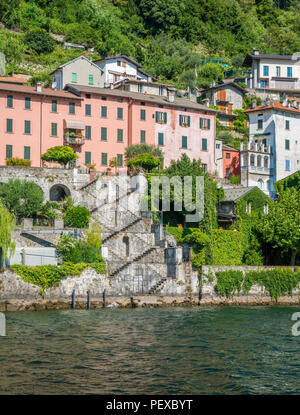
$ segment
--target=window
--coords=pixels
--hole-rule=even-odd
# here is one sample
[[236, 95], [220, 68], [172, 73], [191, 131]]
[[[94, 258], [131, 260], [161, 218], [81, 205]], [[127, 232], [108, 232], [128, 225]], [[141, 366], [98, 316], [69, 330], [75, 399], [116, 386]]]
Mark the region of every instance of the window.
[[86, 98], [89, 99], [91, 98], [91, 94], [86, 94]]
[[91, 152], [85, 152], [85, 165], [87, 165], [91, 164]]
[[263, 75], [265, 76], [269, 76], [269, 66], [263, 66]]
[[182, 148], [185, 148], [186, 150], [187, 146], [187, 136], [182, 136]]
[[123, 108], [117, 108], [117, 119], [122, 120], [123, 118]]
[[28, 146], [24, 146], [24, 159], [26, 160], [30, 160], [30, 147]]
[[146, 142], [146, 132], [145, 130], [141, 130], [140, 133], [140, 142], [141, 144]]
[[72, 83], [77, 83], [77, 73], [72, 73]]
[[121, 154], [117, 154], [117, 165], [118, 167], [122, 167], [123, 165], [123, 155]]
[[230, 168], [226, 168], [226, 174], [225, 172], [226, 176], [226, 179], [229, 179], [230, 177]]
[[13, 96], [11, 95], [7, 95], [7, 107], [9, 108], [13, 108]]
[[291, 121], [287, 120], [285, 122], [285, 129], [289, 130], [290, 128], [290, 122]]
[[6, 159], [11, 158], [12, 158], [13, 150], [13, 146], [11, 145], [6, 145]]
[[51, 136], [52, 136], [56, 137], [57, 135], [57, 123], [51, 123]]
[[6, 132], [8, 133], [12, 133], [13, 131], [13, 120], [11, 119], [7, 119], [6, 122]]
[[155, 116], [156, 123], [157, 122], [162, 124], [166, 124], [167, 122], [167, 113], [165, 112], [160, 112], [156, 111]]
[[206, 118], [200, 118], [200, 129], [208, 129], [209, 131], [210, 127], [210, 119]]
[[138, 85], [138, 92], [141, 93], [142, 93], [143, 87], [143, 86], [140, 82]]
[[25, 97], [25, 109], [26, 109], [30, 110], [31, 108], [31, 98], [29, 97]]
[[205, 173], [207, 170], [207, 164], [202, 163], [202, 167]]
[[262, 159], [261, 155], [258, 155], [257, 158], [257, 167], [262, 167]]
[[226, 153], [226, 159], [230, 159], [230, 153]]
[[101, 109], [101, 116], [102, 118], [106, 118], [107, 116], [107, 108], [106, 106], [102, 106]]
[[202, 151], [207, 151], [207, 139], [203, 138], [202, 141]]
[[117, 66], [121, 66], [121, 61], [117, 61]]
[[102, 100], [106, 101], [107, 99], [107, 97], [102, 96], [101, 99]]
[[118, 129], [117, 132], [117, 142], [123, 142], [123, 129]]
[[220, 149], [220, 144], [216, 144], [216, 149]]
[[123, 102], [123, 98], [117, 98], [117, 102], [123, 103], [121, 102]]
[[279, 77], [281, 76], [281, 70], [280, 66], [276, 66], [276, 76]]
[[182, 126], [189, 127], [190, 125], [190, 116], [182, 115], [180, 113], [179, 118], [179, 125]]
[[287, 138], [285, 141], [285, 150], [290, 150], [290, 142]]
[[163, 86], [159, 86], [159, 96], [162, 96], [163, 95], [164, 87]]
[[102, 153], [101, 156], [101, 165], [103, 166], [107, 166], [107, 153]]
[[107, 128], [105, 127], [101, 127], [101, 141], [107, 141]]
[[24, 125], [24, 133], [26, 134], [30, 134], [31, 132], [31, 122], [27, 120], [25, 120]]
[[57, 101], [56, 100], [52, 100], [52, 112], [57, 113]]
[[91, 106], [90, 104], [86, 104], [85, 107], [85, 115], [87, 116], [91, 116]]
[[85, 139], [90, 140], [91, 138], [91, 126], [87, 125], [85, 127]]
[[255, 164], [255, 157], [252, 153], [250, 156], [250, 166], [253, 166], [254, 168]]
[[145, 121], [146, 119], [146, 110], [142, 109], [140, 111], [140, 120]]
[[69, 105], [69, 114], [75, 114], [75, 104], [74, 102], [70, 102]]
[[287, 77], [292, 77], [292, 67], [287, 67]]
[[158, 145], [163, 146], [164, 144], [164, 134], [162, 133], [158, 133]]
[[94, 81], [93, 83], [93, 75], [90, 74], [88, 78], [88, 83], [89, 85], [93, 85]]
[[260, 83], [260, 87], [262, 88], [266, 88], [267, 84], [268, 83], [264, 80], [261, 80]]
[[290, 171], [290, 160], [285, 160], [285, 169], [286, 171]]
[[260, 129], [263, 129], [263, 121], [264, 120], [260, 119], [258, 121], [258, 127], [256, 128]]

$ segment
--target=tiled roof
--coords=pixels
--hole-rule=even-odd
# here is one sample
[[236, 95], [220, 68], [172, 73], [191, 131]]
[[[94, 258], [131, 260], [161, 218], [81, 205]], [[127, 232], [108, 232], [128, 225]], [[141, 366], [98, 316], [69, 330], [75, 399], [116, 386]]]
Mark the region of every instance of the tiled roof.
[[222, 146], [222, 150], [225, 151], [233, 151], [238, 152], [240, 151], [235, 148], [231, 146], [224, 144]]
[[107, 60], [118, 59], [123, 58], [123, 59], [128, 61], [132, 63], [139, 68], [143, 67], [142, 66], [131, 58], [125, 55], [114, 55], [116, 56], [107, 57], [94, 61], [94, 63], [102, 62]]
[[158, 105], [166, 105], [176, 107], [188, 108], [198, 110], [210, 112], [215, 113], [219, 113], [219, 111], [197, 103], [191, 101], [186, 99], [175, 97], [174, 102], [169, 102], [167, 97], [153, 95], [133, 92], [125, 91], [118, 89], [103, 88], [93, 87], [78, 85], [73, 85], [67, 84], [66, 89], [73, 92], [78, 94], [78, 96], [81, 92], [88, 93], [92, 93], [102, 95], [106, 95], [118, 97], [130, 98], [141, 101], [147, 102], [151, 102]]
[[27, 83], [27, 80], [22, 78], [12, 77], [0, 77], [0, 81], [2, 84], [3, 82], [6, 83], [25, 84]]
[[[258, 55], [252, 54], [247, 54], [245, 59], [243, 63], [243, 66], [251, 66], [251, 63], [253, 59], [263, 59], [282, 60], [293, 60], [295, 59], [292, 59], [292, 55], [280, 55], [262, 54], [256, 54]], [[295, 61], [299, 59], [300, 59], [300, 57], [298, 57], [297, 59], [296, 57]]]
[[251, 187], [240, 187], [224, 188], [224, 198], [222, 201], [222, 202], [226, 202], [231, 201], [235, 202], [242, 198], [256, 188], [257, 188], [257, 186], [253, 186]]
[[51, 96], [60, 98], [77, 99], [83, 99], [69, 92], [62, 90], [54, 90], [50, 88], [42, 88], [42, 92], [38, 92], [35, 87], [23, 85], [7, 83], [0, 83], [0, 91], [3, 91], [21, 93], [38, 95], [47, 96]]
[[242, 87], [235, 82], [231, 80], [228, 80], [224, 79], [221, 84], [216, 85], [206, 89], [199, 91], [202, 92], [203, 92], [216, 89], [216, 90], [223, 87], [223, 88], [230, 85], [244, 93], [246, 93], [247, 92], [245, 88]]
[[80, 59], [84, 59], [85, 60], [89, 63], [97, 68], [103, 73], [103, 71], [99, 66], [95, 64], [96, 63], [89, 60], [89, 59], [82, 55], [78, 57], [73, 59], [74, 60], [69, 61], [64, 64], [61, 65], [49, 74], [51, 75], [57, 71], [57, 70], [62, 68]]
[[295, 108], [285, 106], [279, 102], [273, 101], [268, 105], [263, 105], [255, 107], [257, 108], [249, 109], [244, 111], [245, 113], [259, 111], [267, 110], [271, 109], [276, 110], [281, 110], [285, 111], [294, 112], [300, 114], [300, 110], [299, 110]]

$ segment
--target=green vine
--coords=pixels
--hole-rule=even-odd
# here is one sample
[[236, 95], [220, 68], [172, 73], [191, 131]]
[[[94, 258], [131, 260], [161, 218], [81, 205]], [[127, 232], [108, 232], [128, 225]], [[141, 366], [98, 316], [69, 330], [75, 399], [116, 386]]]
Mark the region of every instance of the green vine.
[[242, 271], [228, 270], [229, 271], [217, 272], [215, 274], [217, 278], [217, 283], [214, 288], [217, 294], [224, 296], [228, 298], [235, 294], [236, 292], [239, 294], [241, 290], [243, 281], [243, 275]]

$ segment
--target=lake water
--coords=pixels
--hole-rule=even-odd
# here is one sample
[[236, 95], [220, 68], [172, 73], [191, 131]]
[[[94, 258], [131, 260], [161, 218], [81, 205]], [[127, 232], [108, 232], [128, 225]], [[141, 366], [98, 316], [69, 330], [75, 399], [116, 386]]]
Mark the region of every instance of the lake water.
[[7, 313], [7, 337], [0, 337], [0, 394], [202, 394], [300, 394], [300, 337], [291, 336], [292, 312], [300, 312], [300, 307], [266, 307], [252, 308], [230, 307], [208, 308], [109, 309], [85, 311], [75, 310], [51, 312], [37, 312]]

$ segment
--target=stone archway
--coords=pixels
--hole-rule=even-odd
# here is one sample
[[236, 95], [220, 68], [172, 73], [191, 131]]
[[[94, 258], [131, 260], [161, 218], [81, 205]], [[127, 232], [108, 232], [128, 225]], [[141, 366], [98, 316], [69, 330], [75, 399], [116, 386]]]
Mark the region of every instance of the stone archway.
[[56, 184], [50, 188], [49, 200], [52, 201], [57, 201], [57, 202], [61, 201], [66, 197], [70, 196], [71, 194], [71, 193], [68, 187], [62, 184]]

